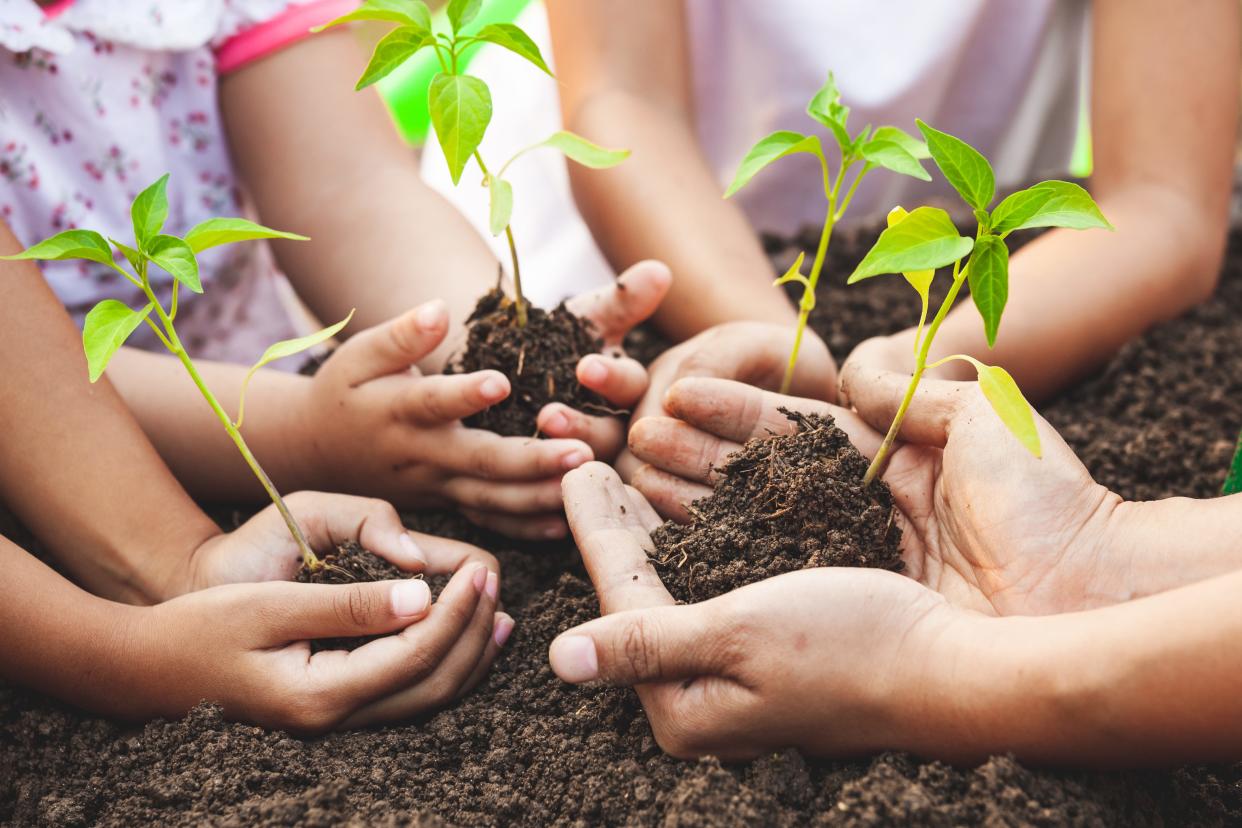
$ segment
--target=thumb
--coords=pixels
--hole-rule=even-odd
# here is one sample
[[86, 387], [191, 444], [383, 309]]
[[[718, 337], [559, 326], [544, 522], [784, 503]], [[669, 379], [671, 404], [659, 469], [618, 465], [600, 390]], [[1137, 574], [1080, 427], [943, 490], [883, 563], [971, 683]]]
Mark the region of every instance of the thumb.
[[600, 336], [609, 344], [617, 343], [632, 328], [653, 314], [665, 297], [671, 285], [672, 273], [664, 263], [652, 260], [644, 260], [631, 266], [611, 284], [571, 299], [566, 304], [569, 310], [576, 315], [589, 320], [595, 325]]
[[448, 331], [448, 311], [442, 300], [433, 300], [417, 307], [386, 323], [368, 329], [352, 337], [336, 351], [325, 367], [331, 366], [344, 372], [344, 378], [351, 386], [385, 376], [406, 371], [430, 353], [442, 342]]
[[617, 613], [600, 618], [563, 633], [554, 640], [549, 649], [549, 659], [553, 670], [564, 681], [576, 684], [599, 680], [618, 685], [631, 685], [694, 678], [719, 672], [722, 667], [720, 654], [726, 649], [715, 645], [721, 629], [708, 623], [705, 604], [658, 607]]
[[[977, 383], [924, 379], [920, 383], [909, 405], [898, 436], [903, 441], [917, 444], [944, 447], [952, 421], [961, 409], [976, 396]], [[842, 378], [843, 391], [861, 418], [882, 434], [887, 432], [910, 386], [911, 375], [860, 364], [846, 365]]]
[[341, 585], [295, 584], [267, 584], [263, 602], [253, 602], [260, 619], [270, 619], [266, 634], [273, 644], [309, 639], [381, 635], [403, 629], [426, 615], [431, 603], [430, 589], [425, 581], [413, 579]]

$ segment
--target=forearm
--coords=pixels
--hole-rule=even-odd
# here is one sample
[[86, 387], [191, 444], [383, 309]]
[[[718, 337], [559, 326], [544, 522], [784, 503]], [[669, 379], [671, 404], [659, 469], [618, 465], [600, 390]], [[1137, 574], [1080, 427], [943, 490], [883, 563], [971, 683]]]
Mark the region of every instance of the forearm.
[[1127, 502], [1120, 504], [1111, 518], [1114, 524], [1105, 558], [1120, 562], [1119, 570], [1124, 571], [1131, 597], [1144, 597], [1195, 583], [1242, 569], [1242, 495], [1201, 500], [1179, 497], [1147, 502]]
[[570, 175], [577, 204], [609, 261], [619, 270], [641, 259], [652, 258], [667, 262], [675, 277], [668, 297], [654, 318], [662, 330], [677, 340], [685, 339], [718, 323], [741, 320], [791, 323], [797, 315], [782, 291], [772, 288], [773, 271], [756, 235], [738, 206], [722, 199], [720, 187], [702, 158], [689, 123], [679, 115], [622, 91], [599, 93], [567, 116], [566, 127], [604, 145], [629, 147], [633, 154], [619, 169], [604, 171], [578, 169], [571, 165]]
[[[169, 355], [150, 353], [132, 348], [121, 348], [108, 369], [112, 381], [169, 468], [197, 499], [226, 503], [259, 502], [266, 494], [180, 362]], [[260, 370], [250, 382], [242, 433], [256, 458], [281, 492], [315, 487], [307, 475], [314, 441], [301, 439], [305, 432], [301, 423], [311, 379], [274, 370]], [[248, 369], [239, 365], [196, 360], [195, 364], [206, 385], [232, 418], [237, 416], [240, 388]]]

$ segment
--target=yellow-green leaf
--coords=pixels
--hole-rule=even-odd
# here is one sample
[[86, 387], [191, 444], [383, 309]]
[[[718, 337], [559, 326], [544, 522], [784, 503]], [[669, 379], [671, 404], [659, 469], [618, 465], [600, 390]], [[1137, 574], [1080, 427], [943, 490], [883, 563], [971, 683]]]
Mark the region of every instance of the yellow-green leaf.
[[365, 20], [392, 22], [420, 28], [429, 33], [431, 29], [431, 16], [428, 8], [423, 0], [367, 0], [358, 9], [336, 18], [329, 22], [311, 29], [313, 34], [349, 22]]
[[574, 133], [562, 130], [555, 133], [545, 140], [542, 145], [558, 150], [571, 160], [583, 166], [594, 169], [606, 169], [617, 165], [630, 156], [631, 152], [627, 149], [610, 149], [602, 147]]
[[508, 225], [511, 219], [513, 204], [513, 194], [510, 182], [492, 175], [489, 180], [489, 198], [490, 202], [489, 217], [489, 226], [493, 236], [498, 236]]
[[942, 209], [922, 205], [883, 231], [877, 241], [847, 280], [849, 284], [880, 274], [935, 269], [958, 261], [971, 251], [974, 243], [973, 239], [959, 235], [948, 213]]
[[[903, 276], [926, 303], [935, 272], [934, 268], [915, 271], [903, 272]], [[897, 205], [889, 213], [887, 217], [887, 227], [893, 227], [908, 215], [907, 211]]]
[[489, 89], [483, 81], [472, 76], [441, 73], [433, 78], [429, 91], [429, 106], [432, 123], [455, 185], [459, 182], [465, 166], [481, 142], [492, 116], [492, 103]]
[[983, 155], [964, 141], [934, 128], [920, 120], [917, 124], [925, 138], [932, 158], [945, 177], [971, 207], [986, 211], [995, 193], [995, 178], [991, 165]]
[[546, 64], [538, 46], [522, 29], [512, 23], [492, 23], [479, 30], [475, 37], [498, 45], [524, 58], [549, 75], [553, 74]]
[[303, 337], [277, 342], [269, 347], [255, 364], [251, 367], [243, 381], [239, 397], [239, 409], [236, 427], [241, 428], [244, 415], [244, 402], [249, 383], [257, 371], [274, 361], [303, 352], [334, 337], [351, 321], [356, 310], [351, 310], [346, 318], [335, 324]]
[[144, 253], [149, 259], [195, 293], [203, 293], [198, 266], [194, 252], [185, 241], [174, 236], [164, 235], [155, 235]]
[[373, 84], [390, 74], [408, 59], [424, 47], [434, 43], [434, 36], [428, 31], [417, 27], [403, 26], [394, 30], [381, 39], [376, 45], [368, 64], [356, 85], [358, 91]]
[[170, 175], [166, 174], [137, 195], [131, 207], [132, 221], [138, 248], [143, 251], [155, 236], [160, 233], [167, 218], [169, 206], [165, 189]]
[[1032, 409], [1020, 390], [1016, 382], [1009, 373], [999, 366], [988, 366], [976, 362], [979, 385], [985, 397], [1003, 423], [1031, 454], [1038, 458], [1042, 457], [1042, 449]]
[[765, 137], [755, 144], [743, 159], [734, 178], [725, 193], [725, 198], [730, 197], [748, 183], [759, 171], [780, 158], [793, 154], [803, 152], [817, 156], [823, 165], [824, 159], [822, 147], [819, 137], [815, 135], [805, 135], [791, 131], [777, 131]]
[[84, 350], [87, 359], [90, 383], [96, 382], [104, 372], [112, 357], [154, 308], [150, 303], [141, 311], [135, 311], [118, 300], [106, 299], [94, 306], [85, 317], [82, 337]]
[[808, 285], [808, 280], [801, 272], [801, 268], [804, 262], [805, 256], [805, 251], [800, 251], [796, 259], [783, 275], [774, 280], [773, 285], [778, 286], [793, 281], [797, 281]]
[[199, 223], [186, 234], [184, 240], [195, 253], [221, 245], [257, 239], [281, 239], [307, 241], [308, 237], [271, 229], [241, 218], [213, 218]]
[[114, 265], [114, 257], [112, 251], [104, 237], [95, 231], [76, 229], [65, 231], [31, 246], [20, 253], [7, 256], [0, 256], [4, 260], [52, 260], [83, 259], [107, 265]]

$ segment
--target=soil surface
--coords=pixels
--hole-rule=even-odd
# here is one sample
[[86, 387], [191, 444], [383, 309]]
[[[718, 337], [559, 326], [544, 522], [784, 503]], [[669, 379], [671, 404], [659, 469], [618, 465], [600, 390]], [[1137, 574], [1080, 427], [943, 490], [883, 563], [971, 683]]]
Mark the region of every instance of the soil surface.
[[[817, 762], [786, 750], [740, 766], [663, 757], [632, 691], [562, 685], [547, 668], [546, 647], [557, 632], [597, 614], [595, 598], [569, 545], [528, 547], [484, 535], [454, 516], [426, 514], [412, 517], [412, 526], [482, 544], [495, 552], [503, 563], [502, 598], [518, 625], [489, 679], [457, 706], [400, 726], [309, 740], [225, 722], [216, 708], [203, 704], [184, 719], [131, 725], [103, 720], [13, 687], [0, 686], [0, 823], [23, 825], [562, 825], [571, 826], [848, 825], [1242, 825], [1242, 763], [1118, 773], [1062, 772], [1030, 768], [1002, 755], [963, 769], [895, 753], [840, 762]], [[1242, 238], [1235, 233], [1220, 288], [1207, 304], [1146, 334], [1072, 392], [1040, 407], [1102, 483], [1130, 498], [1211, 497], [1219, 491], [1242, 418]], [[904, 279], [880, 277], [846, 289], [843, 279], [865, 248], [837, 238], [813, 323], [840, 359], [861, 339], [914, 321], [919, 308]], [[785, 266], [795, 249], [773, 245], [773, 258]], [[0, 520], [4, 533], [23, 544], [30, 539]]]
[[615, 413], [598, 394], [580, 385], [576, 376], [576, 365], [583, 356], [601, 351], [602, 342], [594, 333], [590, 324], [569, 312], [562, 303], [551, 311], [529, 306], [527, 326], [516, 327], [516, 306], [501, 290], [494, 289], [481, 298], [468, 320], [468, 337], [465, 351], [447, 370], [452, 373], [465, 373], [489, 369], [499, 370], [509, 378], [512, 392], [505, 400], [465, 420], [467, 426], [491, 430], [504, 436], [533, 436], [537, 434], [536, 417], [547, 403], [559, 402], [590, 414]]
[[688, 507], [694, 520], [687, 526], [668, 521], [653, 534], [655, 565], [671, 594], [681, 602], [699, 602], [763, 579], [809, 567], [856, 566], [900, 570], [900, 528], [896, 525], [894, 506], [888, 486], [882, 482], [864, 487], [861, 480], [869, 464], [830, 418], [786, 412], [797, 431], [750, 441], [720, 468], [713, 493]]
[[[404, 579], [411, 576], [407, 573], [353, 541], [347, 541], [322, 558], [323, 566], [317, 570], [312, 570], [304, 564], [299, 569], [296, 580], [301, 583], [342, 584]], [[311, 649], [315, 652], [332, 649], [354, 650], [379, 636], [323, 639], [311, 641]]]

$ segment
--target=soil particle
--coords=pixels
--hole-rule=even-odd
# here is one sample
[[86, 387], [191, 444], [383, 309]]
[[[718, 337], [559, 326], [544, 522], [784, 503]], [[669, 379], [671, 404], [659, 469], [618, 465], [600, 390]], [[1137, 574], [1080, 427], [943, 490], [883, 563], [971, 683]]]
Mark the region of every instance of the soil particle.
[[[347, 541], [322, 558], [322, 567], [313, 571], [304, 563], [298, 571], [296, 578], [299, 583], [342, 584], [406, 579], [411, 576], [388, 561], [365, 549], [353, 541]], [[380, 636], [321, 639], [310, 642], [313, 652], [335, 649], [342, 650], [354, 650]]]
[[515, 305], [498, 289], [494, 289], [480, 299], [468, 320], [468, 334], [465, 351], [447, 370], [451, 373], [466, 373], [490, 369], [498, 370], [510, 378], [511, 392], [505, 400], [466, 419], [466, 425], [493, 431], [504, 436], [537, 436], [536, 417], [547, 403], [559, 402], [588, 414], [615, 414], [605, 399], [578, 383], [575, 367], [582, 357], [600, 351], [603, 345], [588, 323], [568, 311], [563, 303], [549, 312], [529, 305], [526, 327], [517, 328]]
[[796, 426], [795, 433], [751, 440], [719, 469], [713, 494], [690, 505], [693, 522], [684, 526], [668, 521], [653, 534], [655, 564], [671, 594], [681, 602], [701, 601], [763, 579], [809, 567], [858, 566], [900, 570], [900, 528], [896, 525], [892, 497], [886, 483], [861, 484], [868, 463], [830, 418], [783, 411]]

